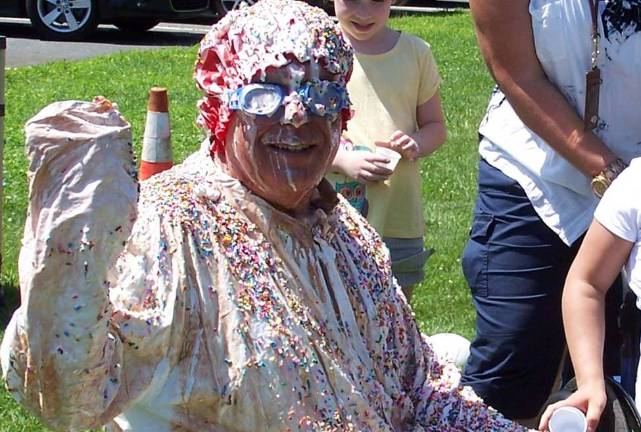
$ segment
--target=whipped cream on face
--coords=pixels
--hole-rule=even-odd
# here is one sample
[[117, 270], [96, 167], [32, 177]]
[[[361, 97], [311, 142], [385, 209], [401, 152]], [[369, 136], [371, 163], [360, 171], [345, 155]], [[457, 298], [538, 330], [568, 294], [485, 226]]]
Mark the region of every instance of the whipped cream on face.
[[[353, 51], [342, 35], [337, 25], [324, 11], [302, 2], [283, 0], [262, 0], [251, 6], [233, 10], [215, 24], [201, 42], [194, 76], [198, 87], [205, 96], [198, 104], [200, 111], [198, 123], [209, 131], [213, 151], [222, 150], [228, 125], [231, 119], [231, 112], [222, 99], [225, 92], [242, 86], [257, 78], [264, 79], [268, 68], [279, 68], [290, 63], [293, 58], [302, 63], [309, 62], [317, 70], [321, 67], [336, 77], [334, 81], [345, 85], [351, 69]], [[300, 113], [296, 107], [291, 107], [289, 113], [292, 117], [292, 123], [296, 123]], [[293, 72], [291, 81], [294, 86], [301, 77]]]
[[269, 145], [281, 148], [295, 151], [305, 149], [316, 145], [316, 142], [309, 142], [309, 139], [303, 140], [298, 134], [294, 133], [289, 129], [282, 128], [273, 133], [271, 133], [262, 139], [263, 143]]

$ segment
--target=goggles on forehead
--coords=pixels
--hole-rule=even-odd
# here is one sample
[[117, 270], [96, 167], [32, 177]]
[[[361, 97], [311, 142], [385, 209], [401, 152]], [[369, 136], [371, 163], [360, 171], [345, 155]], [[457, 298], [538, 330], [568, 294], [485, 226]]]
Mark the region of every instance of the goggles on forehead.
[[[248, 114], [270, 117], [274, 115], [284, 103], [285, 98], [290, 94], [287, 88], [279, 85], [266, 83], [252, 83], [234, 90], [227, 91], [226, 102], [231, 110], [240, 110]], [[300, 97], [303, 104], [310, 113], [321, 117], [337, 115], [342, 109], [348, 108], [350, 104], [346, 88], [338, 83], [327, 81], [307, 82], [298, 87], [295, 91]]]

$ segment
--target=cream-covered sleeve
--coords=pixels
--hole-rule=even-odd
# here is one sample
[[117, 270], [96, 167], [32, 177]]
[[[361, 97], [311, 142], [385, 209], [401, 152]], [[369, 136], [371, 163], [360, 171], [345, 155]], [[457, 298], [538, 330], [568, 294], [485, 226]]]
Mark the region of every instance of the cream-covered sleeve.
[[346, 250], [343, 256], [350, 257], [355, 272], [365, 276], [366, 283], [358, 284], [363, 303], [371, 304], [368, 315], [360, 311], [359, 316], [367, 316], [367, 344], [372, 349], [371, 354], [381, 383], [393, 400], [390, 416], [395, 425], [395, 430], [419, 432], [525, 432], [529, 430], [509, 420], [483, 402], [471, 388], [460, 385], [460, 373], [454, 364], [441, 361], [419, 329], [412, 311], [391, 272], [389, 256], [383, 245], [379, 236], [370, 225], [343, 201], [333, 212], [338, 216], [346, 208], [335, 235], [334, 243], [336, 250]]
[[475, 432], [493, 431], [498, 432], [526, 432], [530, 430], [507, 419], [498, 412], [484, 403], [482, 399], [475, 394], [471, 387], [460, 386], [460, 372], [454, 364], [439, 360], [426, 338], [419, 331], [409, 305], [397, 295], [391, 295], [386, 308], [390, 314], [390, 321], [396, 323], [391, 329], [387, 339], [389, 352], [395, 353], [398, 364], [398, 379], [403, 385], [402, 395], [397, 400], [398, 417], [402, 418], [408, 430], [436, 432], [444, 431]]
[[21, 304], [6, 330], [0, 353], [3, 376], [11, 394], [52, 428], [62, 430], [81, 430], [103, 424], [109, 412], [119, 388], [123, 347], [117, 328], [111, 321], [112, 307], [109, 301], [107, 274], [123, 249], [137, 215], [138, 186], [129, 125], [111, 103], [102, 98], [91, 102], [68, 101], [50, 104], [26, 124], [27, 150], [30, 163], [28, 175], [30, 196], [19, 265]]

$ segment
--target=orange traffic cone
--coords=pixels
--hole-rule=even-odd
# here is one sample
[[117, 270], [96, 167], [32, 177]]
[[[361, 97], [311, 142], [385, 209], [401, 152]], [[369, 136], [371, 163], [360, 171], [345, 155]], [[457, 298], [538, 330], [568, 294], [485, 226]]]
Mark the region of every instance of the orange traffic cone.
[[172, 167], [173, 163], [171, 144], [170, 122], [169, 118], [167, 89], [159, 87], [152, 87], [149, 94], [147, 114], [143, 139], [142, 152], [139, 174], [139, 180], [144, 180], [156, 174]]

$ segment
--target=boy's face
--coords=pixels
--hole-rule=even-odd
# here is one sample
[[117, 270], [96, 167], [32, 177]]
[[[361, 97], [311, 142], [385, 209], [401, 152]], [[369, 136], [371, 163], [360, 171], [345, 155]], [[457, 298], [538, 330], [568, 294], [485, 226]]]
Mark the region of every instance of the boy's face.
[[335, 8], [335, 14], [338, 19], [342, 29], [350, 39], [354, 39], [360, 41], [366, 41], [371, 39], [378, 35], [383, 30], [390, 15], [390, 8], [393, 2], [392, 0], [334, 0]]

